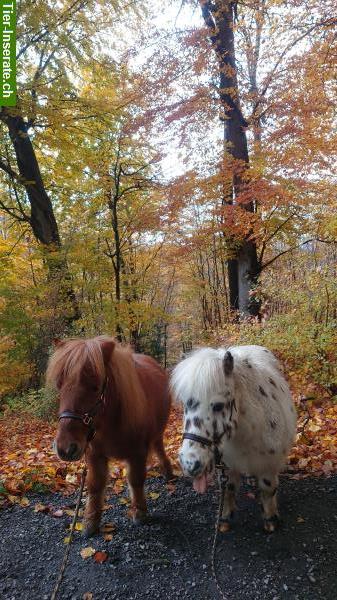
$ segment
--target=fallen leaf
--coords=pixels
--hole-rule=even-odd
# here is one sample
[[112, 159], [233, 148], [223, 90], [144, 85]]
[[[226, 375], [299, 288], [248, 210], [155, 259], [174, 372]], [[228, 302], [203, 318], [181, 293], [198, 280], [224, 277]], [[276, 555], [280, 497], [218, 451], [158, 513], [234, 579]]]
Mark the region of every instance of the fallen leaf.
[[90, 547], [87, 547], [80, 550], [80, 554], [83, 559], [86, 559], [92, 556], [96, 553], [96, 550], [94, 548]]
[[105, 541], [111, 541], [113, 539], [113, 535], [111, 534], [104, 534], [104, 536], [103, 536]]
[[77, 484], [75, 483], [77, 483], [77, 479], [76, 475], [67, 474], [65, 478], [65, 480], [69, 483]]
[[160, 474], [158, 470], [151, 469], [147, 471], [147, 476], [152, 477], [158, 477]]
[[16, 504], [20, 503], [20, 501], [19, 497], [12, 495], [8, 495], [7, 497], [10, 502], [13, 503], [18, 503]]
[[112, 532], [116, 530], [116, 525], [113, 523], [106, 523], [102, 525], [101, 531], [106, 534], [107, 534]]
[[225, 533], [229, 531], [230, 529], [230, 524], [227, 522], [223, 522], [219, 524], [219, 526], [218, 530], [223, 533]]
[[155, 500], [159, 498], [160, 494], [156, 492], [150, 492], [148, 495], [151, 499]]
[[90, 592], [85, 592], [82, 597], [82, 600], [92, 600], [93, 598], [93, 594]]
[[63, 539], [64, 544], [69, 544], [70, 542], [70, 536], [68, 536], [64, 538], [64, 541]]
[[101, 564], [106, 561], [108, 557], [108, 553], [104, 551], [97, 551], [96, 553], [95, 551], [94, 558], [95, 562]]
[[50, 511], [50, 507], [41, 503], [37, 503], [34, 507], [34, 512], [38, 513], [39, 512], [46, 513]]
[[129, 500], [126, 498], [123, 497], [119, 499], [119, 503], [121, 504], [125, 504], [124, 505], [129, 503]]
[[64, 514], [63, 510], [59, 509], [55, 511], [52, 514], [53, 517], [58, 518], [64, 517], [63, 516]]
[[74, 529], [77, 531], [82, 531], [83, 529], [83, 523], [81, 522], [76, 522], [75, 525]]
[[[75, 515], [75, 510], [71, 509], [64, 509], [64, 513], [71, 517]], [[79, 517], [82, 517], [83, 515], [83, 509], [79, 509], [78, 514]]]
[[23, 506], [29, 506], [30, 504], [30, 502], [28, 498], [24, 496], [20, 500], [20, 505]]
[[300, 515], [297, 519], [297, 523], [301, 523], [305, 522], [305, 519], [302, 517]]

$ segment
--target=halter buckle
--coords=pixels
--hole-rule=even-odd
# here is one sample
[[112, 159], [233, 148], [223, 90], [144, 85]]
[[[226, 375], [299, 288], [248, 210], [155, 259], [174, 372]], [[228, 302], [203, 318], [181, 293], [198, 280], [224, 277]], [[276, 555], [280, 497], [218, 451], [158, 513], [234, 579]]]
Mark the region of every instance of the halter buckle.
[[93, 418], [89, 413], [85, 413], [83, 416], [82, 420], [85, 425], [88, 426], [92, 423], [93, 419]]

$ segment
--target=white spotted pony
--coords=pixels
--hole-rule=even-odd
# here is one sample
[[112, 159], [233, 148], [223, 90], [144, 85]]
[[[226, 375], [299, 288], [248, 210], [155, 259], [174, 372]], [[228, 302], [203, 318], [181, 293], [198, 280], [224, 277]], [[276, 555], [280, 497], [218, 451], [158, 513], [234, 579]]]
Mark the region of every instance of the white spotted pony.
[[222, 518], [227, 524], [235, 508], [235, 496], [240, 483], [240, 473], [256, 477], [261, 493], [265, 531], [273, 532], [278, 521], [277, 499], [278, 475], [285, 462], [293, 442], [296, 430], [296, 414], [287, 382], [281, 372], [278, 361], [270, 351], [263, 347], [252, 345], [217, 349], [203, 348], [194, 352], [176, 366], [172, 374], [171, 387], [176, 398], [182, 401], [184, 408], [184, 437], [179, 456], [184, 474], [193, 478], [193, 484], [196, 491], [205, 492], [215, 468], [214, 455], [216, 451], [229, 470], [222, 514]]

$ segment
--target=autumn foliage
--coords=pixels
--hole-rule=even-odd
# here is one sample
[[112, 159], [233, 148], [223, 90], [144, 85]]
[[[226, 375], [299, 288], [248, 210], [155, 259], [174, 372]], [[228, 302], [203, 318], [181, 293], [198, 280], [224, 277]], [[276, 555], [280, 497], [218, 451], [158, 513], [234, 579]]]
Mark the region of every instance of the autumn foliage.
[[[256, 343], [266, 345], [282, 360], [299, 411], [299, 435], [288, 475], [328, 474], [335, 469], [335, 403], [337, 396], [337, 289], [336, 285], [337, 235], [335, 180], [336, 150], [336, 20], [333, 0], [249, 0], [245, 2], [137, 2], [44, 0], [22, 4], [18, 19], [18, 106], [0, 111], [0, 411], [2, 483], [7, 500], [22, 502], [28, 490], [73, 492], [78, 482], [77, 466], [60, 464], [51, 450], [55, 424], [35, 417], [53, 418], [54, 404], [44, 396], [44, 372], [54, 337], [110, 334], [171, 367], [183, 353], [201, 344]], [[256, 255], [255, 271], [242, 276], [245, 312], [236, 311], [232, 287], [248, 246]], [[247, 142], [246, 159], [238, 158], [228, 133], [234, 111], [240, 112], [241, 138]], [[229, 20], [235, 51], [230, 64], [224, 60], [219, 31]], [[179, 411], [174, 411], [167, 435], [169, 453], [175, 461], [180, 429]], [[122, 465], [111, 466], [115, 493], [124, 486]], [[247, 315], [247, 305], [257, 308], [258, 316]]]

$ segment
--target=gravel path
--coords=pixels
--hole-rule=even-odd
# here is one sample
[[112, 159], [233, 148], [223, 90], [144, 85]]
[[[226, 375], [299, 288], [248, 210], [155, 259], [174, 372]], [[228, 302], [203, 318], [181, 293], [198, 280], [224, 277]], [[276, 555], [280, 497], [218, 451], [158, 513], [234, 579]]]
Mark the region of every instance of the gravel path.
[[[219, 598], [210, 570], [210, 555], [218, 492], [213, 488], [204, 495], [196, 495], [189, 482], [179, 478], [174, 494], [169, 494], [159, 477], [147, 481], [147, 490], [160, 494], [158, 499], [148, 501], [152, 517], [149, 523], [141, 526], [134, 526], [126, 516], [127, 506], [120, 504], [120, 496], [110, 497], [111, 509], [105, 511], [103, 521], [116, 523], [116, 531], [111, 541], [105, 541], [101, 534], [87, 541], [77, 531], [71, 548], [69, 562], [58, 598], [80, 600], [86, 592], [91, 592], [93, 600], [119, 600], [189, 598], [196, 600], [215, 600]], [[274, 600], [286, 598], [302, 600], [337, 599], [336, 557], [337, 550], [337, 476], [328, 479], [308, 479], [297, 481], [282, 478], [279, 495], [283, 524], [278, 532], [269, 536], [262, 531], [260, 509], [248, 488], [244, 486], [239, 499], [239, 508], [230, 533], [220, 534], [217, 550], [217, 561], [220, 584], [227, 598], [238, 600]], [[0, 512], [1, 541], [0, 574], [0, 599], [5, 600], [46, 600], [50, 597], [62, 559], [65, 547], [63, 540], [72, 517], [54, 518], [51, 514], [35, 513], [33, 509], [36, 503], [51, 504], [55, 509], [74, 504], [74, 498], [55, 495], [30, 495], [31, 506], [25, 508], [15, 505]], [[84, 560], [79, 551], [87, 545], [109, 553], [108, 560], [102, 564], [97, 564], [92, 557]]]

